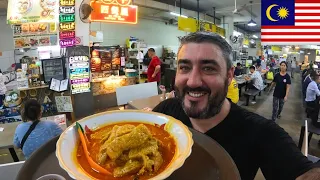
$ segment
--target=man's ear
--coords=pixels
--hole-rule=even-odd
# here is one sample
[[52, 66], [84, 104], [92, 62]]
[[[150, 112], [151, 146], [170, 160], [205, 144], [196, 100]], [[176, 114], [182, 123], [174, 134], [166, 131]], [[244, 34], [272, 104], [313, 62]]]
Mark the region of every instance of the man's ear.
[[229, 86], [234, 76], [234, 72], [235, 68], [233, 65], [227, 72], [228, 84]]

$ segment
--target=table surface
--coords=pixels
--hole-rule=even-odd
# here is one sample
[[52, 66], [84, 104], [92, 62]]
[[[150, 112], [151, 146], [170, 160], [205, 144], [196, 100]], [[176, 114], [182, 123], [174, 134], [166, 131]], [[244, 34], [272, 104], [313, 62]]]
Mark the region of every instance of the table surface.
[[13, 140], [16, 127], [23, 122], [12, 122], [14, 123], [10, 123], [0, 124], [0, 128], [1, 127], [5, 129], [2, 131], [0, 131], [0, 149], [3, 149], [13, 147]]
[[139, 99], [131, 101], [128, 104], [129, 108], [133, 109], [137, 109], [140, 110], [144, 108], [148, 107], [152, 109], [158, 105], [162, 100], [162, 95], [156, 95], [158, 96], [154, 96], [147, 98]]

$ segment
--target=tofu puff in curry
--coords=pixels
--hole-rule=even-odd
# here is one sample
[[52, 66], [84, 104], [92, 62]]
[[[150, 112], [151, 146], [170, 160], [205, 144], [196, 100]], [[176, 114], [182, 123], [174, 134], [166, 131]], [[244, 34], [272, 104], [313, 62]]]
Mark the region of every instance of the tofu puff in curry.
[[163, 129], [163, 126], [159, 126], [141, 123], [133, 123], [120, 123], [103, 127], [96, 130], [87, 132], [87, 136], [89, 141], [88, 150], [92, 159], [102, 167], [108, 170], [112, 175], [101, 174], [93, 170], [88, 163], [80, 143], [77, 152], [77, 159], [81, 167], [91, 176], [97, 179], [106, 180], [143, 180], [151, 178], [162, 172], [169, 164], [173, 158], [176, 151], [176, 145], [173, 137], [168, 132]]

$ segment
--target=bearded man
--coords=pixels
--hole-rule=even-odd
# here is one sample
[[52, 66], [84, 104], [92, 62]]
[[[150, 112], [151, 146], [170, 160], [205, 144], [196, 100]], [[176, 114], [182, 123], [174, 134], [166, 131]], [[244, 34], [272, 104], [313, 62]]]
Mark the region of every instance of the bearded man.
[[185, 125], [209, 136], [220, 144], [230, 155], [233, 159], [240, 173], [242, 180], [253, 180], [260, 167], [266, 179], [278, 180], [305, 180], [320, 179], [320, 170], [302, 154], [288, 134], [274, 122], [242, 108], [233, 103], [226, 97], [228, 85], [231, 83], [234, 73], [234, 68], [232, 65], [232, 47], [219, 35], [206, 32], [196, 32], [188, 35], [180, 39], [181, 43], [178, 53], [178, 64], [175, 82], [175, 90], [177, 98], [168, 99], [159, 104], [153, 111], [163, 113], [171, 116], [183, 122]]

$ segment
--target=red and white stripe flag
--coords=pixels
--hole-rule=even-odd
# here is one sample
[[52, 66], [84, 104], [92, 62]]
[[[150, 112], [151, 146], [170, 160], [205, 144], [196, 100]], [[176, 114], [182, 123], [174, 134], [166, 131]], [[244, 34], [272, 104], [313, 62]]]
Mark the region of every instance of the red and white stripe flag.
[[[294, 24], [290, 25], [282, 25], [279, 23], [275, 25], [272, 25], [272, 22], [279, 21], [285, 22], [286, 18], [279, 16], [279, 8], [271, 18], [270, 9], [278, 4], [271, 4], [271, 6], [269, 2], [265, 9], [262, 9], [262, 17], [262, 21], [266, 21], [270, 20], [271, 22], [262, 23], [261, 30], [261, 41], [263, 45], [296, 45], [305, 44], [309, 45], [313, 44], [316, 45], [320, 45], [320, 0], [294, 0]], [[281, 3], [278, 3], [280, 8]], [[290, 15], [290, 8], [288, 13]], [[292, 9], [291, 11], [292, 15], [293, 15]], [[268, 10], [268, 9], [269, 7], [272, 7]], [[267, 15], [269, 11], [269, 16]], [[274, 19], [274, 17], [278, 19]]]

